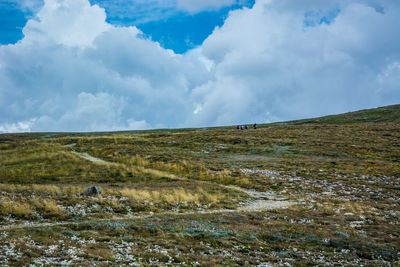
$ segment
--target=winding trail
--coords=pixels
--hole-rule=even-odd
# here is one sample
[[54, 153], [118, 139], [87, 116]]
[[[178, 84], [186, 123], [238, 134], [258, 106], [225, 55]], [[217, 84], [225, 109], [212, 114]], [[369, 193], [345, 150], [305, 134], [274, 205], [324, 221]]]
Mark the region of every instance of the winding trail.
[[[237, 186], [217, 184], [212, 182], [206, 181], [196, 181], [198, 182], [215, 185], [225, 188], [242, 192], [248, 195], [253, 200], [247, 201], [246, 205], [238, 207], [238, 209], [234, 210], [221, 210], [207, 211], [210, 213], [232, 212], [237, 211], [257, 211], [286, 208], [292, 205], [298, 203], [291, 201], [287, 201], [287, 198], [277, 196], [274, 192], [261, 192], [253, 190], [247, 189], [242, 188]], [[88, 160], [95, 163], [106, 164], [113, 164], [98, 158], [94, 157], [86, 153], [79, 153], [75, 152], [79, 156], [84, 159]], [[183, 177], [175, 177], [175, 179], [183, 181], [194, 181]]]
[[[0, 226], [0, 230], [8, 230], [26, 228], [31, 228], [50, 227], [68, 225], [77, 225], [87, 223], [110, 221], [118, 221], [140, 219], [160, 216], [165, 215], [183, 215], [206, 214], [233, 213], [238, 212], [258, 212], [262, 211], [287, 208], [298, 203], [276, 195], [274, 192], [261, 192], [230, 185], [223, 185], [214, 183], [207, 181], [197, 181], [199, 182], [216, 185], [225, 188], [239, 191], [247, 194], [251, 199], [247, 201], [244, 205], [239, 206], [235, 209], [227, 209], [205, 210], [190, 211], [185, 213], [169, 211], [164, 212], [135, 215], [129, 215], [121, 217], [117, 217], [100, 219], [90, 219], [77, 222], [71, 221], [57, 222], [33, 223], [29, 222], [21, 224]], [[114, 164], [84, 153], [72, 152], [83, 159], [100, 164]], [[186, 181], [193, 181], [183, 177], [176, 177], [176, 179]], [[69, 147], [74, 146], [74, 144], [70, 144]]]
[[106, 164], [110, 164], [110, 162], [105, 161], [99, 158], [94, 157], [90, 155], [87, 153], [76, 153], [78, 156], [84, 159], [94, 163]]
[[[94, 157], [88, 154], [89, 153], [81, 152], [72, 151], [70, 152], [77, 156], [85, 160], [87, 160], [94, 163], [103, 164], [111, 164], [111, 162], [108, 162], [99, 158]], [[68, 147], [72, 147], [76, 144], [68, 144], [70, 145], [65, 145]]]

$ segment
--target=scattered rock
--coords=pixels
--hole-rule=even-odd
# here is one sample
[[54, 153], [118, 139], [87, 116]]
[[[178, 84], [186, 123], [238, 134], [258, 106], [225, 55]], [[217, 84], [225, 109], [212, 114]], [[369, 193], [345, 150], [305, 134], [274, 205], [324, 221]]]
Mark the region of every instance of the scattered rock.
[[[259, 264], [258, 263], [257, 267], [273, 267], [273, 265], [267, 262], [263, 262]], [[246, 260], [245, 264], [246, 262], [246, 266], [248, 262]]]
[[93, 186], [91, 187], [90, 187], [81, 195], [86, 196], [92, 196], [101, 195], [101, 191], [99, 187], [97, 186]]
[[76, 237], [80, 235], [70, 231], [64, 231], [63, 233], [68, 236], [71, 237]]
[[335, 234], [342, 237], [347, 238], [349, 237], [349, 234], [339, 231], [336, 231]]

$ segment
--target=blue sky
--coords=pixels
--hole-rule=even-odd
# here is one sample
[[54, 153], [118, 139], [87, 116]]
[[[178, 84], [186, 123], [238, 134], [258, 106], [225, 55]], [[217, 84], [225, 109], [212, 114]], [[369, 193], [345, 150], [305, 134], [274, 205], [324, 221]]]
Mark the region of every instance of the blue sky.
[[0, 0], [0, 132], [53, 131], [100, 131], [228, 125], [282, 121], [333, 114], [400, 103], [400, 1], [394, 0], [201, 0]]
[[325, 11], [317, 10], [311, 10], [305, 13], [304, 16], [304, 26], [307, 27], [315, 27], [315, 26], [323, 24], [323, 23], [328, 24], [332, 23], [337, 16], [338, 16], [340, 12], [340, 8], [334, 8]]
[[[215, 27], [222, 26], [230, 11], [246, 7], [251, 8], [254, 4], [254, 0], [249, 0], [235, 1], [233, 4], [213, 9], [207, 8], [193, 12], [189, 12], [183, 9], [179, 9], [174, 1], [139, 1], [119, 0], [115, 1], [101, 0], [90, 0], [90, 4], [96, 4], [104, 8], [107, 16], [107, 22], [113, 25], [124, 26], [135, 26], [143, 32], [144, 36], [158, 42], [165, 48], [174, 50], [177, 53], [183, 53], [199, 45], [211, 34]], [[22, 39], [23, 37], [22, 29], [25, 25], [28, 19], [34, 17], [35, 13], [43, 3], [41, 0], [34, 0], [38, 3], [32, 8], [27, 8], [22, 1], [18, 2], [7, 0], [0, 0], [0, 44], [13, 44]]]
[[25, 24], [27, 20], [27, 14], [21, 10], [18, 4], [10, 2], [1, 1], [0, 4], [0, 44], [12, 44], [23, 38], [22, 29]]
[[229, 11], [243, 7], [240, 5], [235, 5], [229, 7], [223, 8], [217, 11], [205, 11], [192, 15], [183, 13], [177, 16], [170, 17], [163, 20], [153, 21], [145, 23], [140, 23], [136, 26], [145, 33], [145, 35], [150, 36], [154, 40], [160, 43], [164, 48], [172, 49], [177, 53], [182, 53], [201, 44], [212, 32], [216, 26], [222, 26], [224, 21], [227, 16]]

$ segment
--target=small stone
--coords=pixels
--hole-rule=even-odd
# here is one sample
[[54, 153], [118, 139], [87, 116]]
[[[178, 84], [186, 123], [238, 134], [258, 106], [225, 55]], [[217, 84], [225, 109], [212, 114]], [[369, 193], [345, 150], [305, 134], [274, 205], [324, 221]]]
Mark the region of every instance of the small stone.
[[101, 191], [99, 187], [97, 186], [91, 186], [93, 187], [89, 187], [82, 195], [87, 196], [92, 196], [101, 195]]
[[336, 231], [335, 234], [342, 237], [347, 238], [349, 237], [349, 234], [339, 231]]

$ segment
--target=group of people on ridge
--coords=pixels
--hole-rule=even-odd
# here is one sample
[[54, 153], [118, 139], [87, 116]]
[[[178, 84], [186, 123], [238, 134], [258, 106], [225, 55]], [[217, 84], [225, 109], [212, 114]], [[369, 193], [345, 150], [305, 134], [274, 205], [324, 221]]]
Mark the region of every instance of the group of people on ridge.
[[[249, 129], [249, 128], [247, 124], [243, 125], [238, 125], [237, 124], [236, 129], [240, 130], [247, 129], [245, 130]], [[257, 123], [253, 124], [253, 128], [256, 129], [257, 129], [257, 124], [255, 124]]]

